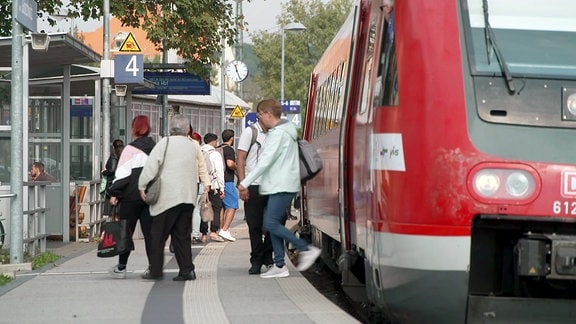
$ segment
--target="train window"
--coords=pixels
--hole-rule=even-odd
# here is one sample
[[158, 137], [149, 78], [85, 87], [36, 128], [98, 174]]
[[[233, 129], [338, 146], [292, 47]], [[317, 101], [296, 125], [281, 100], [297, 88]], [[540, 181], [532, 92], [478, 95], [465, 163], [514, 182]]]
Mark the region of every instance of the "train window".
[[[486, 1], [480, 0], [463, 0], [463, 14], [466, 31], [468, 53], [471, 63], [471, 70], [474, 75], [487, 75], [502, 74], [502, 60], [512, 76], [530, 77], [555, 76], [562, 78], [572, 79], [576, 73], [576, 2], [561, 0], [549, 0], [545, 2], [532, 0]], [[492, 33], [491, 41], [487, 43], [486, 33]]]
[[363, 72], [364, 78], [362, 85], [361, 104], [359, 113], [362, 114], [366, 113], [368, 111], [369, 101], [371, 94], [372, 85], [371, 81], [373, 62], [373, 56], [375, 43], [376, 31], [376, 22], [372, 20], [370, 27], [367, 41], [366, 56], [366, 60], [364, 64], [364, 68]]
[[378, 69], [377, 84], [374, 91], [374, 105], [378, 106], [382, 105], [387, 106], [396, 106], [399, 104], [398, 91], [397, 61], [395, 43], [395, 23], [393, 6], [391, 0], [384, 0], [384, 4], [382, 8], [384, 16], [384, 25], [382, 30], [382, 34], [380, 60]]

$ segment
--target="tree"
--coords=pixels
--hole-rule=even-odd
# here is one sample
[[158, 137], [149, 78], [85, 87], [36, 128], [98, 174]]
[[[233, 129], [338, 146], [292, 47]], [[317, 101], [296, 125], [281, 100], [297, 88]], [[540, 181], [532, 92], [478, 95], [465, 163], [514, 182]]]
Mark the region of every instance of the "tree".
[[[285, 40], [285, 84], [284, 88], [285, 99], [300, 100], [305, 107], [310, 76], [314, 66], [330, 43], [349, 14], [352, 7], [352, 0], [292, 0], [283, 5], [283, 15], [277, 19], [278, 26], [283, 26], [291, 22], [301, 22], [307, 29], [301, 33], [293, 33], [286, 31]], [[281, 30], [274, 32], [261, 31], [251, 37], [254, 44], [254, 51], [259, 60], [260, 74], [255, 76], [256, 81], [262, 90], [260, 98], [253, 98], [258, 101], [264, 98], [280, 98], [281, 70]]]
[[[236, 20], [232, 2], [225, 0], [153, 0], [123, 0], [121, 1], [110, 1], [110, 13], [122, 21], [123, 25], [142, 29], [147, 32], [149, 40], [156, 44], [157, 50], [170, 49], [176, 49], [179, 55], [189, 61], [189, 71], [194, 73], [203, 74], [206, 64], [217, 63], [222, 46], [222, 39], [226, 39], [229, 45], [234, 45], [237, 33], [237, 22], [240, 29], [243, 24], [243, 16]], [[90, 19], [100, 19], [103, 15], [103, 0], [38, 0], [39, 18], [45, 20], [52, 26], [56, 24], [55, 14], [67, 13], [68, 19], [75, 19], [80, 18], [86, 21]], [[0, 16], [4, 17], [0, 22], [0, 36], [10, 36], [12, 28], [11, 9], [13, 0], [0, 0]]]

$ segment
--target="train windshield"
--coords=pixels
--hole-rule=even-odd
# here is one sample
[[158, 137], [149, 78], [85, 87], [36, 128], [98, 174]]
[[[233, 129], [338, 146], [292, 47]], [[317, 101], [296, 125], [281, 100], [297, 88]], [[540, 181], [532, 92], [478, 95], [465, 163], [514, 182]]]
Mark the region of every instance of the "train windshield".
[[511, 0], [507, 1], [495, 0], [464, 0], [464, 15], [467, 25], [468, 48], [474, 74], [482, 75], [505, 74], [507, 68], [513, 76], [529, 76], [565, 78], [573, 79], [576, 75], [576, 1], [556, 0]]

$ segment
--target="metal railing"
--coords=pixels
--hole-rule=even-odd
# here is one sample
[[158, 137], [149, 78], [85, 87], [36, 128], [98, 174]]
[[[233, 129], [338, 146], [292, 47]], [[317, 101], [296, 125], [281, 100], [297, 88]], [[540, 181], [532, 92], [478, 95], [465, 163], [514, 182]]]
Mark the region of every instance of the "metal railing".
[[[74, 193], [74, 209], [69, 212], [74, 214], [75, 222], [75, 241], [92, 241], [96, 235], [99, 235], [100, 231], [100, 225], [107, 220], [102, 215], [102, 211], [104, 199], [100, 194], [100, 188], [101, 180], [94, 180], [90, 181], [82, 181], [74, 182], [74, 188], [72, 192]], [[81, 202], [78, 194], [81, 190], [80, 186], [85, 188], [84, 198]], [[80, 232], [84, 233], [86, 231], [88, 237], [81, 237]], [[79, 217], [81, 213], [85, 215], [80, 223], [79, 221]], [[87, 209], [88, 211], [87, 215], [82, 211]]]
[[[28, 253], [32, 257], [40, 253], [46, 252], [46, 239], [54, 233], [47, 233], [46, 228], [46, 217], [47, 213], [50, 209], [46, 207], [46, 187], [51, 182], [39, 181], [34, 182], [23, 182], [24, 187], [23, 226], [23, 237], [24, 251]], [[75, 235], [76, 241], [89, 241], [93, 240], [95, 236], [99, 235], [101, 224], [107, 220], [102, 214], [104, 199], [100, 194], [100, 188], [101, 180], [97, 180], [73, 182], [73, 195], [69, 198], [74, 201], [73, 209], [70, 209], [70, 215], [74, 217]], [[0, 194], [0, 199], [12, 198], [17, 196], [13, 193], [7, 194]], [[76, 193], [80, 191], [78, 187], [85, 187], [83, 200]], [[86, 217], [79, 223], [79, 217], [81, 213]], [[8, 226], [5, 226], [7, 230], [6, 237], [10, 240]], [[86, 233], [85, 237], [79, 233]]]
[[42, 253], [46, 251], [46, 239], [50, 234], [46, 232], [46, 213], [50, 209], [46, 207], [46, 186], [52, 182], [42, 181], [37, 181], [35, 182], [25, 182], [23, 183], [26, 190], [24, 195], [27, 195], [27, 205], [25, 200], [24, 202], [23, 217], [23, 235], [24, 251], [34, 257], [38, 252]]

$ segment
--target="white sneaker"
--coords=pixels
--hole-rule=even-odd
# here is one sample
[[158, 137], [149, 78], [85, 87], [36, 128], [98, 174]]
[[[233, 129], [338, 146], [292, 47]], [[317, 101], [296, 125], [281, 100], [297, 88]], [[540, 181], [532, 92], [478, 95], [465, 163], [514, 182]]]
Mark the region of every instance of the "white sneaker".
[[308, 245], [308, 250], [299, 252], [299, 260], [297, 268], [298, 271], [303, 271], [307, 270], [310, 266], [312, 266], [321, 253], [320, 249], [312, 245]]
[[281, 268], [277, 267], [279, 266], [274, 265], [274, 266], [270, 268], [267, 272], [260, 274], [261, 279], [262, 278], [275, 278], [288, 277], [289, 275], [289, 271], [286, 265], [285, 265]]
[[227, 240], [233, 242], [237, 240], [232, 236], [228, 230], [219, 230], [218, 233], [218, 235]]
[[126, 277], [126, 269], [120, 270], [119, 270], [117, 265], [115, 266], [109, 270], [109, 274], [110, 273], [112, 277], [119, 279], [125, 279]]

